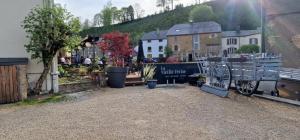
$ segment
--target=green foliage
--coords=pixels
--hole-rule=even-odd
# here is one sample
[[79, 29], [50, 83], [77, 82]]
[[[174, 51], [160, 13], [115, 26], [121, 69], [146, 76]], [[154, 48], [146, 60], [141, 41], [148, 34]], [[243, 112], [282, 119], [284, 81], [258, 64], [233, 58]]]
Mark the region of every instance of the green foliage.
[[71, 14], [64, 9], [60, 7], [48, 8], [42, 8], [38, 7], [33, 9], [25, 19], [22, 26], [25, 30], [27, 34], [27, 38], [31, 40], [24, 46], [31, 55], [33, 59], [42, 59], [43, 63], [45, 64], [50, 61], [52, 61], [53, 57], [56, 55], [57, 51], [66, 46], [71, 46], [75, 44], [80, 42], [72, 42], [77, 39], [81, 37], [76, 35], [80, 30], [80, 22], [78, 18], [74, 18]]
[[259, 46], [257, 45], [245, 45], [241, 47], [237, 50], [237, 53], [249, 53], [247, 54], [254, 53], [259, 53]]
[[190, 20], [192, 20], [194, 22], [198, 22], [213, 21], [217, 18], [216, 17], [211, 7], [206, 5], [199, 5], [195, 7], [191, 10], [190, 15]]
[[109, 26], [111, 25], [113, 21], [113, 17], [114, 9], [113, 10], [111, 2], [108, 2], [108, 3], [101, 12], [101, 15], [103, 16], [100, 16], [103, 26]]
[[165, 53], [166, 58], [167, 58], [173, 55], [173, 51], [172, 48], [168, 47], [165, 47], [164, 53]]

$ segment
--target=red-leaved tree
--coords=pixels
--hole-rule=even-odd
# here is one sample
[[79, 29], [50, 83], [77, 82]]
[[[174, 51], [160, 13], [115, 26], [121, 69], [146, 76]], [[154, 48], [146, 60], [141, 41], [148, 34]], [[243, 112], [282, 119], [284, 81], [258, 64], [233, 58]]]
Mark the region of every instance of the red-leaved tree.
[[129, 44], [129, 36], [127, 33], [113, 32], [111, 33], [104, 34], [101, 36], [101, 40], [102, 39], [98, 45], [99, 45], [101, 50], [107, 54], [109, 55], [110, 59], [113, 63], [113, 66], [120, 66], [124, 67], [124, 60], [128, 58], [129, 58], [132, 53], [132, 49]]

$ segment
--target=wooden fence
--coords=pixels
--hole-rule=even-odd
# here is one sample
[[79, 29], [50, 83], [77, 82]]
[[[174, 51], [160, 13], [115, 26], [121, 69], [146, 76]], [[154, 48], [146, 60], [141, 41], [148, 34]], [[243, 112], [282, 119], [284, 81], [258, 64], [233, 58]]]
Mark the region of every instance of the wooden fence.
[[13, 66], [0, 66], [0, 104], [11, 103], [19, 101], [21, 99], [20, 94], [19, 86], [18, 73], [19, 73], [18, 70], [17, 66], [11, 65]]

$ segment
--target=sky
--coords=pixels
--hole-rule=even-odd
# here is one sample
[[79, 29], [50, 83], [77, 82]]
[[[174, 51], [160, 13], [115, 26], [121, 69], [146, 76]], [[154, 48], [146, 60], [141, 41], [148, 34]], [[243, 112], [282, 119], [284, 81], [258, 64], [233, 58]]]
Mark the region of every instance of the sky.
[[[110, 0], [54, 0], [55, 2], [60, 4], [66, 8], [74, 15], [77, 17], [80, 17], [80, 20], [83, 21], [86, 19], [92, 20], [95, 14], [100, 12], [103, 7]], [[156, 0], [111, 0], [113, 5], [119, 8], [123, 7], [127, 7], [130, 5], [134, 5], [135, 3], [139, 3], [141, 7], [145, 10], [145, 15], [153, 14], [160, 11], [160, 8], [156, 7]], [[185, 6], [190, 5], [195, 3], [195, 0], [179, 0], [179, 1], [174, 4], [183, 3]]]

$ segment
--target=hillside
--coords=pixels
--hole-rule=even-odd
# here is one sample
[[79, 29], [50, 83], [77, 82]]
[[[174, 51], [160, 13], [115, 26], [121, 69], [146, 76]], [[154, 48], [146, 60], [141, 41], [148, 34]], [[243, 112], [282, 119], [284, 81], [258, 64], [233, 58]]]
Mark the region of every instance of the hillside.
[[[143, 33], [159, 29], [162, 30], [168, 29], [175, 24], [181, 23], [185, 23], [189, 22], [189, 15], [191, 11], [195, 6], [184, 7], [181, 7], [174, 10], [154, 15], [151, 15], [144, 18], [125, 23], [118, 24], [107, 27], [101, 27], [91, 28], [87, 30], [81, 32], [82, 37], [88, 35], [86, 34], [93, 35], [100, 35], [104, 33], [115, 31], [127, 32], [131, 34], [132, 40], [135, 44], [141, 37]], [[251, 2], [251, 6], [248, 1], [242, 1], [236, 0], [239, 2], [233, 3], [229, 3], [229, 0], [218, 0], [216, 1], [207, 2], [206, 4], [212, 7], [216, 17], [215, 21], [216, 21], [222, 25], [223, 30], [230, 30], [235, 29], [239, 26], [241, 26], [241, 29], [255, 29], [260, 26], [258, 14], [249, 14], [252, 13], [256, 13], [257, 6], [255, 2]]]

